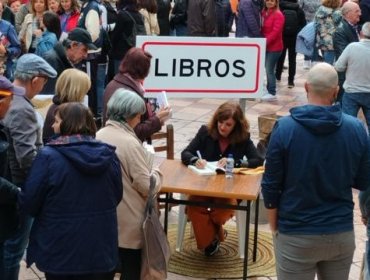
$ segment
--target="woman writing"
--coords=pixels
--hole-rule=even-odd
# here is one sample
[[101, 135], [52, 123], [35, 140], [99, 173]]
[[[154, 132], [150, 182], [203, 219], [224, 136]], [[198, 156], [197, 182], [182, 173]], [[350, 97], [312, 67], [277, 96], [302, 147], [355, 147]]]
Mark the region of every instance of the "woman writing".
[[91, 111], [80, 103], [74, 102], [60, 105], [55, 112], [54, 132], [60, 136], [46, 145], [38, 154], [34, 162], [24, 188], [20, 196], [20, 209], [35, 218], [31, 231], [27, 253], [27, 263], [30, 267], [34, 262], [40, 271], [44, 271], [47, 280], [71, 279], [90, 280], [113, 280], [114, 272], [118, 259], [117, 249], [118, 231], [116, 207], [122, 198], [123, 189], [122, 185], [120, 163], [115, 154], [115, 147], [94, 140], [96, 128]]
[[141, 118], [147, 109], [143, 99], [137, 94], [131, 91], [123, 89], [118, 89], [112, 96], [109, 101], [107, 106], [108, 120], [105, 127], [100, 130], [97, 134], [97, 138], [116, 147], [116, 153], [120, 161], [122, 170], [122, 181], [125, 188], [125, 192], [121, 202], [118, 207], [119, 239], [119, 254], [121, 266], [124, 272], [121, 276], [120, 280], [136, 280], [140, 279], [141, 264], [141, 249], [143, 245], [143, 235], [142, 226], [144, 219], [144, 211], [149, 190], [151, 176], [155, 181], [155, 192], [158, 192], [160, 188], [161, 178], [160, 172], [156, 169], [152, 169], [151, 162], [151, 155], [143, 147], [142, 143], [135, 133], [134, 128], [141, 122]]
[[[235, 103], [226, 102], [217, 109], [208, 125], [201, 127], [195, 137], [181, 154], [182, 161], [186, 166], [191, 164], [203, 169], [208, 161], [218, 161], [219, 167], [224, 167], [226, 163], [226, 158], [228, 154], [232, 154], [235, 162], [235, 167], [248, 167], [253, 168], [262, 165], [263, 161], [250, 138], [249, 129], [249, 124], [244, 115], [239, 105]], [[217, 252], [221, 241], [224, 241], [226, 234], [223, 228], [223, 224], [233, 216], [234, 211], [229, 209], [215, 209], [204, 207], [187, 206], [187, 214], [192, 223], [197, 244], [198, 249], [204, 249], [205, 256], [211, 256]], [[191, 201], [210, 201], [222, 203], [234, 204], [237, 202], [227, 199], [191, 196]], [[197, 150], [201, 154], [202, 160], [197, 154]]]

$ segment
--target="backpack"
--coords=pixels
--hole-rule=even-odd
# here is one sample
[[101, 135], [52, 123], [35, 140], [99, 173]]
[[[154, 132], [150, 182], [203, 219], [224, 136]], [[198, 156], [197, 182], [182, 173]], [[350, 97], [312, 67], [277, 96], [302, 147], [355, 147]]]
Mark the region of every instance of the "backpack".
[[135, 20], [130, 13], [130, 12], [125, 9], [121, 10], [128, 15], [132, 21], [133, 23], [132, 31], [130, 35], [127, 37], [128, 36], [123, 36], [126, 38], [124, 38], [130, 47], [135, 47], [136, 45], [136, 36], [143, 35], [147, 35], [145, 28], [144, 21], [144, 20], [141, 14], [139, 13], [138, 13], [142, 18], [142, 24], [138, 24]]
[[296, 36], [298, 32], [299, 28], [299, 23], [297, 10], [287, 9], [283, 10], [283, 12], [285, 19], [283, 34], [285, 36]]

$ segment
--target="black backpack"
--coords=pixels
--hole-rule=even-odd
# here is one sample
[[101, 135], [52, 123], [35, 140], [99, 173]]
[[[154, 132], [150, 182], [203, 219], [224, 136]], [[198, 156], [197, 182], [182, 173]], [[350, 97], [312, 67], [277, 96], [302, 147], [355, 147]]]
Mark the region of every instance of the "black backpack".
[[142, 23], [137, 23], [136, 21], [130, 13], [130, 12], [125, 9], [121, 10], [128, 15], [132, 21], [133, 22], [133, 26], [131, 34], [127, 38], [125, 35], [125, 40], [126, 40], [129, 46], [134, 47], [136, 46], [136, 36], [141, 35], [147, 35], [145, 28], [144, 21], [144, 19], [140, 13], [139, 14], [142, 18]]
[[299, 25], [298, 14], [297, 10], [290, 9], [286, 9], [282, 11], [285, 17], [285, 21], [283, 33], [284, 36], [296, 36], [299, 30]]

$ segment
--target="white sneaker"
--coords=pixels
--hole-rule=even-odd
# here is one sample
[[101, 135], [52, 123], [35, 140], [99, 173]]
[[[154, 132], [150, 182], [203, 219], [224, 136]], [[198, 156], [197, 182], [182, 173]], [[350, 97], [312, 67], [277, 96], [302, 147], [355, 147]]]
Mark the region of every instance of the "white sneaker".
[[262, 101], [276, 101], [277, 99], [278, 98], [274, 95], [268, 93], [264, 93], [261, 98]]
[[303, 69], [305, 69], [306, 70], [311, 68], [311, 61], [307, 60], [308, 61], [305, 60], [303, 65]]

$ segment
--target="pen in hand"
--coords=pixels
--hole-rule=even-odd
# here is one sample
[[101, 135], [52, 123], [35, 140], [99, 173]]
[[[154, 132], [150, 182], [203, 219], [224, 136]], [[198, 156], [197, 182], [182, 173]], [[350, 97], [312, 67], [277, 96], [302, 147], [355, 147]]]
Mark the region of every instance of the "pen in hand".
[[198, 158], [198, 159], [195, 164], [196, 167], [201, 169], [205, 168], [205, 167], [207, 163], [207, 161], [202, 159], [202, 157], [199, 150], [196, 151]]

